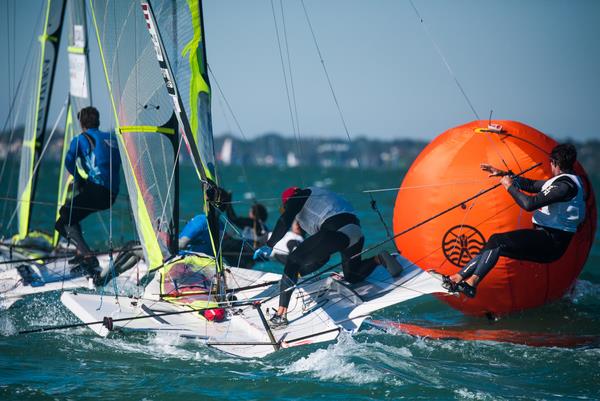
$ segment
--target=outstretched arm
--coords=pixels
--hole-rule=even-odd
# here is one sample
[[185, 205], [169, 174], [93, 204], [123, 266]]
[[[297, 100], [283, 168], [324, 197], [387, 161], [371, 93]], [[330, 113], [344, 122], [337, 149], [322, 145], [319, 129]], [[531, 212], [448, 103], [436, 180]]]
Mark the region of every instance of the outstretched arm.
[[520, 176], [514, 178], [513, 181], [514, 185], [518, 187], [517, 188], [529, 193], [538, 193], [541, 191], [542, 187], [546, 180], [534, 180], [525, 178]]
[[547, 205], [554, 203], [567, 201], [573, 198], [577, 193], [577, 186], [569, 179], [558, 179], [549, 187], [545, 191], [540, 191], [535, 195], [531, 196], [521, 192], [510, 177], [506, 176], [502, 178], [501, 183], [502, 183], [518, 205], [526, 211], [532, 211]]
[[494, 167], [489, 164], [482, 163], [480, 166], [482, 170], [490, 173], [489, 177], [499, 177], [510, 176], [517, 187], [522, 190], [531, 193], [538, 193], [541, 189], [546, 180], [533, 180], [522, 177], [515, 177], [511, 171], [505, 171]]

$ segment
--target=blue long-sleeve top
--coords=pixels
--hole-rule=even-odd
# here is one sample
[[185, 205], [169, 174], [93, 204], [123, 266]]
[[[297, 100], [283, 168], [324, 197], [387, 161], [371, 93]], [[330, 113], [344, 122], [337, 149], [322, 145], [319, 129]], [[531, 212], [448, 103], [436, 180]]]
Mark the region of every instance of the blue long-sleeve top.
[[120, 185], [120, 174], [119, 174], [121, 163], [119, 152], [116, 140], [113, 134], [101, 131], [96, 128], [91, 128], [72, 139], [65, 160], [65, 168], [77, 179], [82, 179], [103, 186], [111, 191], [115, 195], [118, 193]]

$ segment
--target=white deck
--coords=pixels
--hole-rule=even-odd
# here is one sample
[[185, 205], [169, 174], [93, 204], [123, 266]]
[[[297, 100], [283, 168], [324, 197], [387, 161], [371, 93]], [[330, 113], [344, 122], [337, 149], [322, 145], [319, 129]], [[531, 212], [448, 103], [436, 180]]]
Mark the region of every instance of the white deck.
[[[18, 262], [2, 265], [0, 272], [0, 309], [5, 309], [24, 297], [29, 295], [52, 291], [82, 288], [95, 289], [92, 279], [80, 274], [70, 274], [71, 267], [68, 263], [68, 258], [61, 258], [45, 264], [39, 264], [31, 262]], [[119, 275], [119, 285], [135, 279], [138, 273], [141, 278], [148, 271], [144, 261], [140, 261], [136, 266]], [[17, 269], [21, 265], [26, 265], [36, 278], [34, 282], [28, 284], [23, 282], [23, 278]], [[98, 260], [102, 269], [108, 269], [109, 261], [109, 255], [99, 255]], [[28, 258], [13, 252], [12, 260], [26, 259]], [[0, 259], [8, 255], [1, 254]]]
[[[283, 348], [334, 340], [342, 330], [356, 332], [371, 312], [426, 294], [445, 292], [439, 279], [422, 270], [402, 257], [397, 258], [406, 267], [400, 276], [392, 278], [384, 267], [379, 266], [364, 282], [353, 285], [347, 283], [336, 273], [301, 285], [294, 290], [288, 312], [289, 325], [283, 329], [269, 330], [259, 315], [258, 307], [267, 320], [278, 305], [279, 284], [272, 284], [261, 288], [249, 289], [235, 293], [238, 302], [247, 300], [264, 301], [259, 304], [239, 306], [231, 303], [227, 309], [227, 318], [221, 322], [206, 321], [198, 312], [157, 299], [151, 293], [151, 285], [147, 289], [148, 296], [141, 299], [104, 297], [101, 303], [99, 295], [87, 294], [64, 293], [60, 300], [85, 323], [99, 322], [112, 317], [113, 329], [156, 332], [168, 332], [185, 337], [198, 339], [213, 347], [228, 353], [245, 357], [262, 357]], [[278, 274], [234, 268], [228, 268], [226, 278], [229, 288], [245, 287], [280, 279]], [[100, 323], [88, 326], [101, 336], [109, 335], [109, 330]], [[158, 316], [169, 312], [186, 312], [181, 314]]]

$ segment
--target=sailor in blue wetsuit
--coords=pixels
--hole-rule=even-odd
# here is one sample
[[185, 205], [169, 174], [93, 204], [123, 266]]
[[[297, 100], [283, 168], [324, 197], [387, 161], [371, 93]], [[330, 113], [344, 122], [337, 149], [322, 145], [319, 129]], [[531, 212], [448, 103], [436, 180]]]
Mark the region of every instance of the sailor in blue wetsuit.
[[121, 163], [116, 140], [113, 134], [105, 132], [99, 130], [99, 111], [93, 107], [87, 107], [80, 110], [78, 117], [83, 132], [72, 139], [65, 161], [65, 166], [69, 173], [74, 176], [75, 183], [78, 193], [72, 199], [68, 199], [61, 208], [55, 228], [63, 237], [68, 238], [75, 244], [78, 255], [69, 262], [84, 267], [88, 272], [98, 268], [98, 261], [83, 238], [79, 222], [92, 213], [110, 208], [115, 201], [119, 190], [120, 180], [119, 175]]
[[199, 214], [192, 218], [186, 225], [179, 235], [179, 249], [203, 253], [214, 257], [211, 243], [207, 218], [205, 214]]
[[[527, 211], [535, 211], [532, 218], [533, 228], [495, 234], [490, 237], [482, 252], [469, 262], [458, 273], [444, 279], [444, 286], [451, 291], [459, 291], [472, 298], [476, 296], [476, 287], [495, 265], [500, 256], [542, 263], [548, 263], [558, 260], [565, 252], [574, 234], [585, 217], [585, 209], [584, 190], [580, 178], [572, 171], [577, 155], [574, 146], [570, 144], [560, 144], [551, 151], [550, 161], [553, 177], [548, 180], [532, 180], [521, 177], [512, 177], [509, 173], [483, 163], [480, 168], [494, 176], [502, 176], [501, 182], [520, 207]], [[529, 196], [523, 192], [534, 194]]]

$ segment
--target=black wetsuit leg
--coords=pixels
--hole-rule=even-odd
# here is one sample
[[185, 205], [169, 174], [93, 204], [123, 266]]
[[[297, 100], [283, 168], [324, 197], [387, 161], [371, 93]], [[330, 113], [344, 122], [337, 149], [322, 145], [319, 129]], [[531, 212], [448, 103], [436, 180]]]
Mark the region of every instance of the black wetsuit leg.
[[366, 277], [372, 273], [377, 264], [374, 258], [368, 258], [363, 260], [360, 256], [356, 256], [362, 252], [365, 241], [363, 237], [354, 245], [345, 249], [342, 253], [342, 264], [345, 280], [351, 283], [356, 283], [364, 280]]
[[293, 291], [285, 291], [297, 283], [299, 274], [303, 276], [311, 273], [317, 270], [327, 262], [332, 254], [343, 251], [349, 245], [349, 239], [345, 234], [335, 231], [322, 230], [311, 236], [301, 243], [293, 252], [288, 255], [280, 285], [280, 298], [279, 305], [283, 307], [288, 307], [291, 297]]
[[500, 256], [503, 256], [518, 260], [523, 260], [541, 263], [549, 263], [558, 260], [564, 253], [568, 247], [573, 234], [564, 231], [540, 227], [532, 229], [525, 229], [502, 233], [492, 235], [481, 253], [464, 267], [459, 273], [465, 279], [472, 275], [476, 275], [482, 280], [496, 264]]
[[360, 256], [356, 256], [361, 252], [364, 244], [364, 237], [360, 238], [356, 243], [349, 247], [350, 239], [346, 234], [337, 230], [349, 224], [361, 225], [358, 220], [353, 214], [340, 214], [330, 218], [323, 223], [320, 231], [306, 239], [293, 251], [288, 256], [280, 286], [280, 306], [288, 307], [292, 291], [283, 292], [292, 286], [298, 281], [298, 275], [304, 276], [314, 272], [324, 265], [334, 253], [341, 252], [344, 276], [347, 281], [354, 283], [362, 280], [369, 274], [377, 264], [373, 258], [362, 260]]
[[465, 279], [471, 276], [475, 270], [483, 252], [483, 249], [482, 251], [468, 262], [459, 272], [460, 275]]
[[108, 209], [116, 201], [116, 196], [111, 193], [111, 191], [104, 187], [87, 181], [81, 191], [71, 200], [67, 200], [61, 208], [59, 212], [59, 217], [55, 225], [55, 229], [65, 238], [70, 237], [74, 242], [79, 252], [85, 254], [90, 252], [89, 248], [83, 239], [79, 223], [86, 217], [95, 212]]

